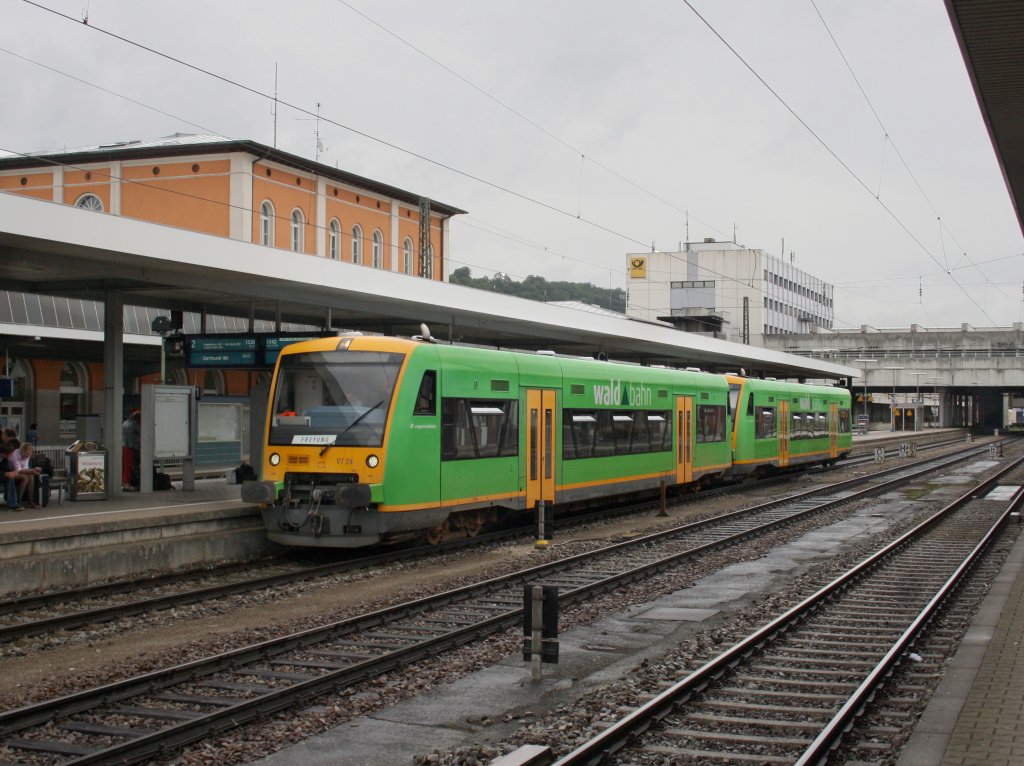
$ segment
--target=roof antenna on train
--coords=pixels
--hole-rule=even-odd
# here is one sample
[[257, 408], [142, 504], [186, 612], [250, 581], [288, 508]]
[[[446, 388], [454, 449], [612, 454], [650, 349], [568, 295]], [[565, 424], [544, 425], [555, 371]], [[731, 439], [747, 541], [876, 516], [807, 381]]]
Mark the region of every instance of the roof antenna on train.
[[413, 340], [420, 340], [431, 343], [436, 343], [436, 339], [431, 336], [429, 328], [426, 324], [421, 322], [420, 327], [420, 335], [413, 336]]

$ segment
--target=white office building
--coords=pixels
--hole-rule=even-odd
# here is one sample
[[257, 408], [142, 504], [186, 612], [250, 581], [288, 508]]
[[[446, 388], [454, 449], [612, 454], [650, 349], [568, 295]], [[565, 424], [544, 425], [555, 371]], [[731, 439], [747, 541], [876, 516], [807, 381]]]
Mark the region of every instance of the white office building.
[[681, 329], [727, 340], [761, 346], [765, 335], [803, 334], [833, 327], [833, 286], [784, 260], [757, 249], [750, 249], [733, 243], [706, 240], [700, 243], [686, 243], [681, 251], [627, 254], [630, 273], [627, 288], [627, 315], [638, 319], [670, 322]]

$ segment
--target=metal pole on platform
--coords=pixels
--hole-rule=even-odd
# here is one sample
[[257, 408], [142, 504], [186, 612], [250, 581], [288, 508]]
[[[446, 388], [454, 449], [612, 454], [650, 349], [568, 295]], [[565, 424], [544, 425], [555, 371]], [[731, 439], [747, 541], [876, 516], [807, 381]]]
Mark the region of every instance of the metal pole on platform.
[[[866, 430], [870, 430], [870, 418], [868, 404], [868, 375], [866, 370], [862, 370], [863, 374], [863, 399], [865, 423]], [[856, 363], [865, 363], [878, 361], [874, 359], [858, 359], [851, 360]]]
[[535, 543], [535, 549], [542, 550], [547, 549], [548, 543], [545, 525], [545, 521], [546, 507], [544, 499], [537, 501], [536, 511], [537, 513], [537, 533]]
[[532, 629], [531, 640], [531, 677], [534, 682], [542, 681], [542, 652], [543, 590], [542, 586], [534, 585], [531, 591]]
[[885, 367], [882, 369], [893, 370], [893, 381], [891, 402], [890, 407], [891, 431], [896, 431], [896, 422], [893, 412], [895, 408], [896, 400], [896, 372], [905, 369], [901, 367]]
[[916, 431], [921, 430], [920, 424], [921, 418], [922, 403], [920, 397], [920, 380], [921, 376], [927, 375], [927, 372], [921, 371], [907, 373], [915, 377], [916, 381], [915, 406], [914, 419], [914, 430]]

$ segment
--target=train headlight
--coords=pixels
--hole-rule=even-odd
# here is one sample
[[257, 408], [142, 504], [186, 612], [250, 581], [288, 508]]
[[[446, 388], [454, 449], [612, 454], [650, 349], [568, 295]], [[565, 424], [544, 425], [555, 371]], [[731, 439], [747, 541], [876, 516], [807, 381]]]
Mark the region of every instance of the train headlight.
[[366, 459], [366, 465], [370, 468], [376, 468], [379, 464], [379, 460], [378, 456], [371, 454]]
[[269, 463], [273, 466], [279, 465], [281, 458], [279, 453], [274, 452], [269, 455]]

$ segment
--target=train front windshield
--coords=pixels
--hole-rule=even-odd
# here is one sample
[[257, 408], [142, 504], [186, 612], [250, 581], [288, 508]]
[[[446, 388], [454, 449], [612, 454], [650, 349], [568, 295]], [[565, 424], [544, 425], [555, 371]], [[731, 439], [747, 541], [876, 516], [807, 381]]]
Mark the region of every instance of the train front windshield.
[[332, 351], [327, 352], [283, 355], [278, 369], [275, 396], [271, 419], [269, 441], [270, 445], [302, 445], [378, 447], [382, 446], [386, 422], [396, 382], [405, 358], [403, 354], [366, 351]]

